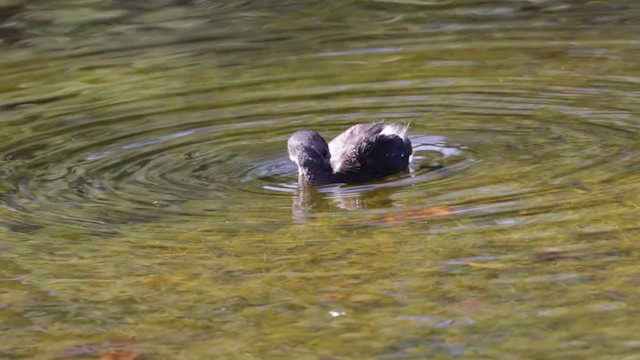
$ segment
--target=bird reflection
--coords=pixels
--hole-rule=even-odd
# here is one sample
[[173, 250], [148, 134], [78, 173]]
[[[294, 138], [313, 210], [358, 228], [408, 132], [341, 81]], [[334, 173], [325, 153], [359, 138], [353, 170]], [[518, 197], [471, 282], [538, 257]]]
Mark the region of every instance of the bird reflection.
[[388, 188], [382, 188], [363, 190], [352, 190], [352, 188], [342, 188], [335, 186], [330, 188], [300, 187], [293, 198], [292, 210], [294, 220], [301, 222], [306, 222], [310, 220], [315, 213], [326, 212], [336, 208], [352, 211], [357, 210], [387, 208], [398, 205], [398, 201], [391, 198], [398, 189]]
[[299, 222], [305, 222], [309, 221], [313, 213], [329, 209], [330, 207], [328, 202], [324, 198], [322, 194], [315, 187], [302, 187], [298, 189], [297, 194], [293, 198], [292, 211], [293, 215], [293, 219]]
[[406, 205], [400, 200], [392, 200], [393, 191], [387, 188], [379, 189], [368, 192], [353, 192], [347, 193], [335, 192], [329, 197], [316, 189], [307, 187], [301, 188], [294, 198], [293, 205], [293, 218], [300, 223], [306, 223], [312, 218], [314, 213], [327, 210], [334, 206], [347, 210], [376, 209], [383, 208], [406, 209], [393, 211], [385, 214], [379, 214], [380, 220], [390, 225], [398, 224], [408, 221], [428, 221], [437, 217], [450, 216], [455, 214], [459, 211], [453, 206], [445, 204], [425, 207], [416, 207], [406, 208]]

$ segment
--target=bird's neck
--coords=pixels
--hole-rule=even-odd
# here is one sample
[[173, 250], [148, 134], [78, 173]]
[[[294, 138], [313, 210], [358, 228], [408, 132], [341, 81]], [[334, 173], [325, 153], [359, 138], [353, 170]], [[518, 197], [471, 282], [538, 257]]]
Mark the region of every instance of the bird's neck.
[[331, 183], [333, 180], [334, 174], [330, 167], [328, 168], [315, 168], [313, 169], [300, 167], [298, 170], [299, 174], [298, 179], [299, 184], [304, 185], [319, 185]]

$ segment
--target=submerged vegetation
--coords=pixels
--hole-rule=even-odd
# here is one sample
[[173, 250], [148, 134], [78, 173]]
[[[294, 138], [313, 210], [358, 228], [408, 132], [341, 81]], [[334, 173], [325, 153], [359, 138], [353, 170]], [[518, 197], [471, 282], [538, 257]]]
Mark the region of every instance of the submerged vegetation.
[[[638, 284], [640, 192], [640, 126], [639, 3], [577, 0], [495, 1], [204, 1], [157, 0], [144, 2], [28, 1], [0, 1], [0, 345], [0, 358], [120, 359], [293, 358], [545, 358], [635, 358], [640, 346], [635, 330], [640, 326]], [[297, 189], [295, 165], [287, 159], [286, 140], [294, 131], [310, 127], [332, 137], [352, 124], [380, 120], [409, 124], [416, 160], [411, 172], [360, 185]]]

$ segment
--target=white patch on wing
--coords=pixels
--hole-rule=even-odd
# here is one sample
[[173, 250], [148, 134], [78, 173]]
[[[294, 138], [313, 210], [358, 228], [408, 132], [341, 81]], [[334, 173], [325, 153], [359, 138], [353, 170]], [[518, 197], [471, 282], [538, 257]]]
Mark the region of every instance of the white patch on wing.
[[354, 146], [349, 146], [340, 148], [336, 146], [333, 153], [331, 154], [330, 163], [332, 168], [334, 172], [339, 172], [345, 169], [342, 168], [346, 165], [347, 160], [351, 159], [356, 150]]
[[355, 152], [355, 147], [349, 145], [347, 139], [353, 138], [353, 134], [355, 129], [357, 125], [351, 127], [342, 133], [332, 140], [328, 144], [330, 155], [330, 163], [332, 168], [334, 172], [340, 172], [345, 164], [346, 161], [351, 157], [351, 153]]

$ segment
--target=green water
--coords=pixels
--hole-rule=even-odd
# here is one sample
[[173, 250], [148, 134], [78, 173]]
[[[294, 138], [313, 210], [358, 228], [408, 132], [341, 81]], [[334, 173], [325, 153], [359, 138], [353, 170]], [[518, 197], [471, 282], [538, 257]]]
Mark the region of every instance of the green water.
[[[266, 1], [74, 1], [0, 0], [0, 359], [10, 359], [143, 359], [640, 359], [640, 61], [640, 1], [531, 0], [495, 1], [450, 0]], [[285, 141], [292, 132], [309, 127], [330, 138], [355, 123], [380, 120], [409, 124], [416, 157], [413, 171], [368, 184], [297, 190], [295, 165], [288, 160]]]

